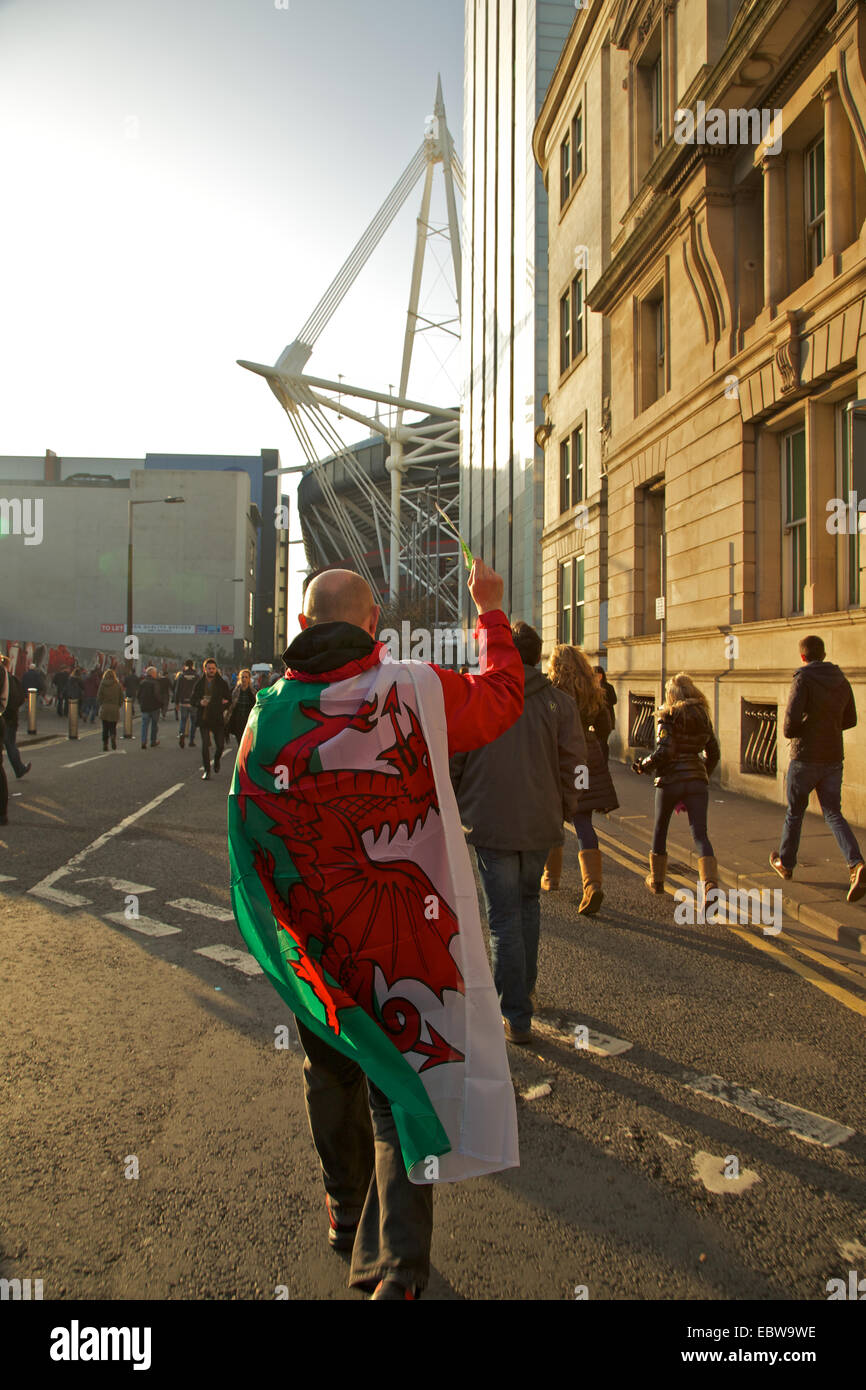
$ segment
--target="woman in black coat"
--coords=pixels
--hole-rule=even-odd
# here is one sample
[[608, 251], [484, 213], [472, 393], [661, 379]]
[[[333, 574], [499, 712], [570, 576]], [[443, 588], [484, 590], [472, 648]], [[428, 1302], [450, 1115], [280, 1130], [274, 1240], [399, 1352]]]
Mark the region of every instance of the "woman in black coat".
[[[583, 889], [578, 911], [584, 915], [595, 915], [603, 901], [602, 882], [602, 863], [598, 840], [592, 822], [592, 811], [610, 812], [619, 805], [609, 771], [603, 746], [611, 730], [611, 719], [606, 700], [587, 658], [580, 648], [562, 644], [555, 647], [548, 666], [548, 676], [553, 684], [571, 694], [576, 701], [587, 744], [587, 766], [576, 771], [576, 785], [581, 792], [578, 809], [573, 821], [578, 840]], [[550, 890], [558, 887], [562, 861], [562, 847], [555, 847], [549, 856], [541, 886]]]
[[718, 886], [717, 864], [707, 828], [709, 778], [720, 760], [720, 750], [712, 725], [707, 699], [687, 674], [682, 672], [668, 679], [665, 689], [665, 702], [657, 712], [657, 736], [653, 753], [633, 763], [634, 770], [643, 774], [655, 773], [655, 820], [649, 873], [644, 881], [650, 892], [663, 893], [667, 861], [666, 844], [668, 827], [674, 810], [681, 805], [686, 809], [693, 838], [699, 853], [699, 873], [705, 902], [707, 893]]
[[238, 678], [233, 690], [230, 708], [226, 716], [226, 727], [229, 738], [234, 734], [239, 746], [250, 714], [256, 702], [256, 693], [252, 687], [250, 669], [244, 668], [238, 674]]

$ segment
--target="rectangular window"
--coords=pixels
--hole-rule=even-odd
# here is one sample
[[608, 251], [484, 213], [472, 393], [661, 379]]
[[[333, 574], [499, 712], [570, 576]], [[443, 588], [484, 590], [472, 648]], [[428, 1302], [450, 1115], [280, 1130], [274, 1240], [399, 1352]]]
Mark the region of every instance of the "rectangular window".
[[560, 338], [561, 342], [560, 365], [561, 372], [565, 371], [571, 363], [572, 357], [572, 340], [571, 336], [572, 322], [571, 287], [568, 288], [560, 301]]
[[585, 475], [583, 429], [582, 424], [560, 443], [560, 512], [563, 513], [584, 500], [585, 492]]
[[[861, 499], [857, 491], [857, 481], [851, 459], [850, 446], [849, 413], [847, 408], [855, 398], [853, 397], [839, 405], [839, 453], [840, 499], [845, 505], [845, 530], [839, 538], [843, 545], [843, 573], [841, 590], [846, 606], [860, 606], [860, 542], [859, 519], [863, 514], [856, 511], [858, 503]], [[853, 516], [848, 507], [853, 500], [855, 511]]]
[[570, 196], [572, 185], [572, 164], [571, 131], [569, 131], [561, 143], [560, 152], [560, 180], [561, 206], [563, 206]]
[[572, 122], [572, 144], [573, 154], [572, 158], [573, 166], [573, 182], [577, 183], [582, 176], [584, 155], [583, 140], [583, 116], [581, 103], [578, 107]]
[[573, 340], [573, 357], [577, 358], [583, 352], [584, 346], [584, 273], [581, 269], [575, 277], [572, 283]]
[[563, 513], [571, 507], [572, 483], [571, 458], [571, 439], [567, 437], [560, 443], [560, 512]]
[[663, 283], [660, 283], [646, 298], [638, 303], [637, 326], [638, 333], [636, 370], [638, 385], [638, 411], [644, 410], [665, 394], [667, 389], [666, 334], [666, 308]]
[[585, 604], [584, 581], [585, 557], [576, 558], [560, 564], [560, 594], [558, 636], [559, 642], [571, 645], [584, 645], [584, 608]]
[[583, 427], [579, 426], [573, 433], [572, 439], [573, 477], [572, 506], [585, 500], [585, 470], [583, 440]]
[[809, 254], [809, 274], [813, 273], [824, 258], [826, 249], [825, 208], [825, 182], [824, 141], [822, 136], [806, 153], [805, 185], [806, 199], [807, 239]]
[[793, 613], [802, 613], [804, 609], [804, 596], [806, 581], [807, 506], [806, 475], [806, 454], [805, 431], [801, 429], [784, 436], [784, 519], [786, 539], [788, 550], [788, 612]]
[[663, 130], [662, 66], [660, 53], [651, 70], [650, 78], [651, 112], [653, 143], [654, 155], [661, 150], [664, 141]]

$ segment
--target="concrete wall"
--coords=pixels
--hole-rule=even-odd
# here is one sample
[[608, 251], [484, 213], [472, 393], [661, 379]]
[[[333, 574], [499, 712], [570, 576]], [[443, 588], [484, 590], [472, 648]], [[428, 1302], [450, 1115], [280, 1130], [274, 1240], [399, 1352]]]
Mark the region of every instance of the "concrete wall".
[[[216, 624], [234, 625], [236, 638], [251, 638], [247, 612], [255, 573], [255, 531], [249, 519], [249, 479], [245, 473], [197, 473], [187, 470], [132, 470], [130, 484], [85, 485], [3, 482], [0, 495], [42, 504], [42, 543], [29, 545], [22, 534], [0, 537], [0, 635], [6, 638], [120, 651], [123, 637], [100, 632], [102, 623], [125, 623], [128, 525], [128, 502], [179, 494], [187, 499], [184, 505], [147, 505], [134, 508], [134, 623], [183, 625]], [[169, 634], [142, 640], [142, 647], [174, 647], [181, 656], [203, 654], [208, 642], [216, 640], [231, 652], [233, 638]], [[237, 577], [245, 582], [236, 585], [224, 582]]]

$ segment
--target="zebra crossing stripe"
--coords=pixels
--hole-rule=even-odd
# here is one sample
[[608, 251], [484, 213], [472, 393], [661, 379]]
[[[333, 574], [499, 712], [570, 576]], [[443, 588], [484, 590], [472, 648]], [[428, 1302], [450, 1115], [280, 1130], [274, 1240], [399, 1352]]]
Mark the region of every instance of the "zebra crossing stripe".
[[128, 917], [122, 912], [106, 914], [104, 919], [151, 937], [161, 937], [173, 934], [180, 934], [181, 929], [161, 922], [155, 919], [144, 916]]
[[261, 967], [249, 953], [223, 945], [217, 945], [196, 949], [196, 953], [232, 967], [249, 976], [265, 974]]
[[854, 1130], [831, 1119], [782, 1101], [762, 1095], [756, 1091], [736, 1083], [730, 1083], [715, 1075], [701, 1076], [690, 1073], [684, 1083], [688, 1089], [748, 1114], [771, 1126], [784, 1130], [805, 1141], [829, 1148], [844, 1142], [855, 1134]]
[[231, 909], [187, 898], [167, 901], [167, 906], [186, 912], [221, 922], [234, 922], [234, 915]]

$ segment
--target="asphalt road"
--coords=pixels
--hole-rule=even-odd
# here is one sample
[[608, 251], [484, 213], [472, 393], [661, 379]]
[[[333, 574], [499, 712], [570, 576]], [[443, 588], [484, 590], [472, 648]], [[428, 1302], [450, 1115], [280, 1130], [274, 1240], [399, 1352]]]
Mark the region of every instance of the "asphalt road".
[[[28, 777], [11, 785], [9, 825], [0, 831], [0, 977], [7, 1007], [1, 1024], [5, 1121], [0, 1132], [0, 1277], [42, 1278], [45, 1299], [165, 1298], [348, 1298], [345, 1263], [327, 1248], [321, 1184], [302, 1105], [300, 1059], [290, 1015], [263, 976], [243, 972], [251, 963], [230, 914], [224, 820], [230, 761], [210, 783], [201, 783], [198, 750], [178, 750], [171, 720], [157, 749], [142, 752], [136, 739], [103, 758], [98, 735], [39, 745]], [[544, 899], [536, 1042], [509, 1050], [519, 1100], [520, 1170], [436, 1190], [431, 1299], [632, 1299], [825, 1300], [827, 1280], [866, 1273], [866, 990], [862, 973], [753, 928], [675, 925], [673, 898], [649, 896], [634, 868], [606, 857], [606, 900], [597, 919], [577, 917], [577, 851], [569, 836], [562, 889]]]

